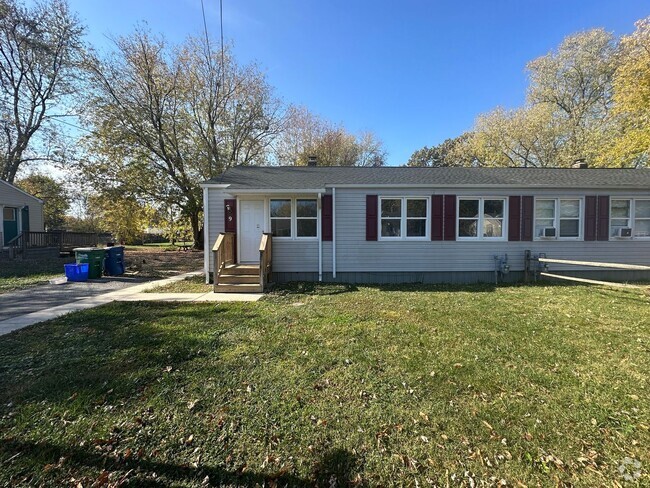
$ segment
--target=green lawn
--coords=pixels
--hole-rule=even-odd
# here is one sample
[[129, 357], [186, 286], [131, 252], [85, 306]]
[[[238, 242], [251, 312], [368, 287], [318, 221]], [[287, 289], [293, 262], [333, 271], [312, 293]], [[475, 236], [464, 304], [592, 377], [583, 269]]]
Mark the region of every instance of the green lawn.
[[294, 285], [253, 304], [206, 304], [122, 303], [101, 307], [0, 337], [0, 485], [102, 486], [106, 484], [136, 486], [267, 485], [374, 486], [381, 485], [520, 486], [626, 486], [618, 466], [630, 473], [639, 472], [638, 485], [650, 485], [650, 452], [650, 300], [639, 293], [575, 286], [362, 287]]
[[205, 284], [205, 275], [195, 276], [183, 280], [170, 283], [162, 286], [149, 289], [144, 292], [148, 293], [207, 293], [213, 291], [213, 284]]
[[27, 288], [41, 284], [48, 283], [51, 279], [64, 276], [64, 264], [74, 262], [74, 258], [55, 258], [48, 260], [29, 260], [3, 261], [0, 265], [0, 293]]

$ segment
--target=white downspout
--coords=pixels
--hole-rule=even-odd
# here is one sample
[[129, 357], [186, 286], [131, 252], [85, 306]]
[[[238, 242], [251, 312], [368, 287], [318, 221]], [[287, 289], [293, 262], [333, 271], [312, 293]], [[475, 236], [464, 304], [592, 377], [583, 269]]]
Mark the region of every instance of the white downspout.
[[336, 279], [336, 191], [335, 187], [332, 187], [332, 266], [333, 278]]
[[322, 222], [322, 207], [321, 194], [319, 191], [318, 196], [318, 217], [317, 222], [321, 224], [317, 231], [319, 238], [319, 265], [318, 263], [319, 282], [322, 282]]
[[203, 191], [203, 197], [204, 219], [204, 263], [205, 283], [208, 284], [210, 279], [209, 272], [210, 257], [211, 251], [209, 241], [209, 215], [208, 192], [208, 188], [204, 186]]

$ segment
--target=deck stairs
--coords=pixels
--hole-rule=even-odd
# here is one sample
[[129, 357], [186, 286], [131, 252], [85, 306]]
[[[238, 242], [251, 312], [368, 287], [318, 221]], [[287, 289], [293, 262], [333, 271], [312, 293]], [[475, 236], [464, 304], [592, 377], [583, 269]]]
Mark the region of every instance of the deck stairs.
[[260, 269], [259, 265], [249, 264], [234, 264], [223, 267], [219, 274], [216, 286], [214, 287], [214, 291], [218, 293], [262, 293], [262, 288], [260, 285]]

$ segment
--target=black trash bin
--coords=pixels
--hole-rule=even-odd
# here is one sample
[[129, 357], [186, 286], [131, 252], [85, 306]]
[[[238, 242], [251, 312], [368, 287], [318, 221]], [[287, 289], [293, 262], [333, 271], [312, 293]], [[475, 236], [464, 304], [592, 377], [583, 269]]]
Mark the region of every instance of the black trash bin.
[[111, 276], [116, 276], [124, 274], [125, 269], [124, 262], [124, 246], [116, 246], [110, 247], [105, 249], [105, 255], [104, 266], [105, 274]]

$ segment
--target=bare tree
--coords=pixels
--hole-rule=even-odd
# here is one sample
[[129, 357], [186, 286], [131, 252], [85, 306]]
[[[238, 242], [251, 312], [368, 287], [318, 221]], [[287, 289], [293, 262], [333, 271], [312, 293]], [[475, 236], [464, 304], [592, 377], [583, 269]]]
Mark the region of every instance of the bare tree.
[[[64, 108], [69, 98], [75, 91], [79, 56], [83, 48], [81, 39], [83, 28], [77, 18], [71, 14], [65, 0], [52, 0], [37, 3], [29, 9], [16, 0], [0, 0], [0, 179], [13, 182], [21, 165], [34, 161], [52, 160], [56, 158], [53, 149], [57, 131], [50, 122], [66, 114], [56, 113]], [[36, 151], [37, 139], [41, 147]]]
[[87, 174], [96, 181], [121, 193], [130, 193], [159, 207], [178, 208], [191, 225], [195, 246], [200, 247], [202, 199], [199, 183], [231, 166], [241, 164], [259, 164], [266, 161], [269, 143], [282, 126], [282, 105], [274, 96], [262, 73], [255, 66], [239, 66], [231, 55], [226, 55], [222, 64], [218, 49], [190, 38], [182, 46], [170, 47], [163, 38], [154, 36], [143, 30], [136, 30], [132, 35], [116, 40], [116, 51], [107, 57], [94, 57], [87, 62], [92, 92], [88, 103], [87, 120], [96, 130], [86, 139], [91, 156], [84, 164]]
[[342, 125], [337, 126], [326, 120], [314, 114], [304, 107], [290, 107], [282, 130], [274, 144], [275, 163], [287, 165], [306, 165], [310, 156], [317, 156], [318, 164], [324, 166], [380, 166], [386, 163], [387, 153], [382, 142], [374, 133], [367, 131], [361, 133], [357, 136], [349, 132]]

